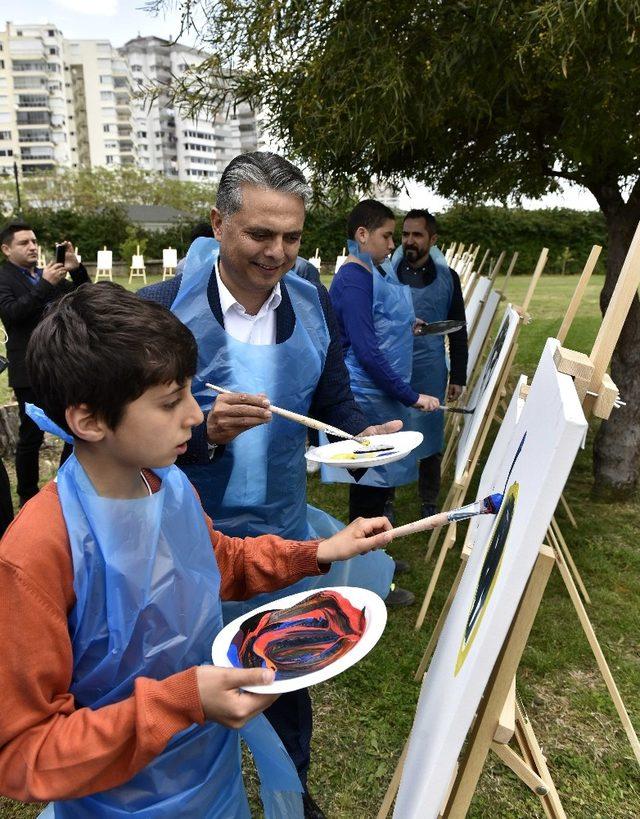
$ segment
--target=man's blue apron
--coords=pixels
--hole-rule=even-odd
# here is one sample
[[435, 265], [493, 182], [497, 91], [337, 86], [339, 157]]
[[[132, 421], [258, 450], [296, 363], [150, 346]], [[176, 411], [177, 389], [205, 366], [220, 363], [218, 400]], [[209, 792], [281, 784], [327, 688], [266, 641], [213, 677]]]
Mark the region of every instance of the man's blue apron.
[[[413, 366], [411, 385], [417, 392], [437, 397], [441, 404], [445, 402], [448, 374], [448, 369], [445, 352], [444, 336], [438, 335], [413, 336]], [[436, 278], [429, 286], [422, 288], [409, 288], [416, 316], [428, 323], [447, 319], [453, 295], [453, 284], [450, 271], [444, 256], [438, 248], [432, 247], [429, 253], [436, 267]], [[412, 408], [408, 411], [408, 428], [423, 433], [423, 443], [412, 453], [418, 460], [442, 451], [444, 444], [444, 413], [440, 411], [424, 413]], [[393, 260], [396, 269], [403, 254], [395, 252]]]
[[[283, 279], [297, 319], [290, 339], [274, 345], [254, 345], [241, 342], [228, 335], [212, 314], [207, 296], [208, 279], [214, 274], [220, 245], [215, 240], [202, 238], [195, 241], [189, 249], [179, 292], [172, 306], [174, 314], [191, 329], [198, 343], [197, 373], [192, 382], [192, 391], [203, 411], [210, 411], [215, 396], [204, 384], [209, 381], [234, 391], [266, 394], [273, 404], [303, 414], [308, 414], [314, 392], [322, 373], [329, 343], [329, 334], [316, 287], [291, 272]], [[269, 423], [244, 432], [227, 445], [221, 458], [212, 464], [184, 466], [184, 470], [198, 490], [204, 507], [212, 517], [218, 529], [228, 535], [244, 537], [272, 533], [287, 538], [301, 540], [328, 537], [345, 527], [341, 522], [306, 503], [305, 427], [275, 415]], [[260, 595], [245, 603], [225, 603], [223, 607], [225, 621], [272, 599], [300, 591], [332, 585], [350, 585], [371, 589], [383, 597], [388, 594], [395, 563], [382, 551], [334, 563], [327, 575], [304, 579], [276, 593]]]
[[[159, 680], [196, 665], [210, 663], [212, 641], [223, 625], [219, 595], [220, 575], [202, 510], [190, 483], [176, 466], [157, 471], [163, 482], [159, 491], [142, 499], [118, 500], [99, 497], [73, 454], [58, 471], [58, 493], [71, 545], [76, 603], [68, 619], [75, 661], [70, 689], [78, 707], [100, 708], [130, 696], [139, 675]], [[51, 803], [43, 815], [60, 819], [95, 819], [99, 817], [137, 817], [141, 819], [173, 819], [180, 817], [245, 819], [251, 817], [242, 780], [239, 736], [243, 737], [253, 753], [260, 776], [265, 810], [271, 818], [302, 816], [301, 788], [294, 766], [266, 718], [260, 715], [238, 733], [213, 722], [192, 726], [174, 736], [163, 752], [127, 783], [89, 797]]]
[[[372, 315], [378, 346], [392, 368], [407, 382], [411, 378], [412, 332], [415, 317], [409, 292], [399, 282], [390, 262], [386, 261], [381, 265], [386, 275], [382, 275], [373, 264], [369, 255], [360, 253], [356, 242], [349, 240], [349, 252], [362, 260], [372, 272], [373, 282]], [[353, 349], [349, 348], [344, 359], [349, 371], [352, 391], [367, 420], [368, 425], [375, 425], [398, 419], [402, 420], [404, 429], [408, 428], [409, 409], [379, 388], [355, 356]], [[401, 460], [379, 467], [368, 469], [358, 483], [362, 485], [381, 487], [392, 487], [414, 482], [417, 478], [417, 466], [413, 457], [407, 457]], [[324, 482], [356, 483], [348, 471], [322, 464], [321, 475]]]

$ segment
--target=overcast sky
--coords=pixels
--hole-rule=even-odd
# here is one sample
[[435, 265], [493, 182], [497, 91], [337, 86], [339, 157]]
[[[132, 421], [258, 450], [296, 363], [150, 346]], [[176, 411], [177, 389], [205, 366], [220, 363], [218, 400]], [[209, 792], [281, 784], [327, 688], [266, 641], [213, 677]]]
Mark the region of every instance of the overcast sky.
[[[23, 0], [22, 4], [14, 6], [10, 15], [5, 10], [1, 24], [11, 15], [13, 23], [53, 23], [67, 38], [109, 39], [115, 47], [120, 47], [128, 40], [139, 35], [148, 36], [154, 35], [171, 40], [178, 35], [180, 17], [178, 12], [179, 2], [173, 2], [168, 14], [154, 16], [144, 10], [145, 0], [31, 0]], [[568, 186], [563, 195], [551, 195], [535, 201], [525, 201], [525, 207], [535, 208], [546, 207], [567, 207], [586, 210], [598, 209], [596, 201], [589, 192], [576, 186]], [[448, 201], [435, 195], [424, 186], [409, 183], [409, 193], [401, 195], [400, 206], [406, 208], [413, 206], [427, 207], [437, 212], [447, 207]], [[190, 45], [194, 43], [186, 41]]]

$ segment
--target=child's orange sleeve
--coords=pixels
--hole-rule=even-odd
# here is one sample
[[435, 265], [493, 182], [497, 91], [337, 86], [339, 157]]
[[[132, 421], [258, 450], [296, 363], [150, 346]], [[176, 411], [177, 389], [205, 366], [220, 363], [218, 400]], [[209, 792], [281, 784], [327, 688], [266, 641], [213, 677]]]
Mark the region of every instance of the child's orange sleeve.
[[160, 681], [138, 677], [133, 694], [123, 701], [97, 709], [77, 708], [70, 690], [73, 660], [67, 617], [75, 602], [70, 548], [55, 485], [49, 484], [25, 506], [0, 542], [0, 644], [4, 649], [0, 670], [0, 688], [3, 698], [0, 713], [0, 792], [15, 799], [30, 801], [73, 798], [111, 788], [127, 781], [161, 752], [173, 735], [194, 723], [204, 721], [194, 667]]

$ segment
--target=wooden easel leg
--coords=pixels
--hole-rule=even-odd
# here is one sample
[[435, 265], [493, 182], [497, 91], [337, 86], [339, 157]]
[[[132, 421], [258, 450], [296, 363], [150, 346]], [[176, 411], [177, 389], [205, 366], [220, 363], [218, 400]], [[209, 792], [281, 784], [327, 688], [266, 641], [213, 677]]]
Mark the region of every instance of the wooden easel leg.
[[587, 604], [591, 604], [591, 600], [581, 576], [573, 559], [571, 553], [554, 515], [551, 520], [551, 528], [562, 551], [568, 565], [575, 579], [576, 583], [582, 594], [583, 598]]
[[[547, 765], [546, 760], [529, 721], [516, 701], [516, 724], [515, 737], [523, 756], [529, 767], [535, 770], [543, 781], [543, 785], [538, 789], [534, 789], [539, 797], [546, 815], [552, 819], [566, 819], [566, 815], [562, 806], [558, 793]], [[546, 787], [547, 793], [539, 792]]]
[[426, 670], [429, 660], [433, 653], [454, 598], [466, 566], [466, 558], [461, 560], [461, 564], [446, 601], [436, 623], [417, 670], [414, 678], [416, 682], [420, 682]]
[[561, 552], [556, 550], [557, 565], [566, 586], [582, 627], [596, 660], [599, 669], [628, 738], [637, 762], [640, 766], [640, 743], [616, 684], [596, 636], [573, 579]]
[[405, 743], [403, 750], [395, 769], [393, 776], [386, 793], [381, 806], [377, 815], [377, 819], [386, 819], [390, 811], [398, 790], [409, 744], [409, 737]]
[[441, 470], [443, 474], [448, 466], [458, 438], [458, 433], [461, 427], [458, 421], [456, 425], [451, 427], [446, 449], [441, 462]]
[[[439, 539], [442, 529], [432, 529], [427, 545], [427, 550], [424, 558], [425, 562], [429, 562]], [[445, 510], [449, 510], [454, 507], [454, 503], [459, 494], [460, 488], [457, 484], [453, 483], [448, 492], [443, 505]]]
[[577, 522], [575, 517], [566, 499], [563, 494], [560, 495], [560, 501], [567, 516], [570, 522], [574, 528], [578, 528]]
[[450, 524], [443, 542], [426, 591], [421, 608], [416, 621], [415, 629], [419, 630], [423, 623], [436, 585], [439, 578], [446, 555], [455, 542], [456, 534], [456, 522]]
[[555, 559], [554, 551], [543, 545], [540, 551], [501, 653], [495, 666], [477, 715], [460, 768], [444, 813], [448, 819], [461, 819], [466, 815], [492, 742], [499, 717], [515, 675]]

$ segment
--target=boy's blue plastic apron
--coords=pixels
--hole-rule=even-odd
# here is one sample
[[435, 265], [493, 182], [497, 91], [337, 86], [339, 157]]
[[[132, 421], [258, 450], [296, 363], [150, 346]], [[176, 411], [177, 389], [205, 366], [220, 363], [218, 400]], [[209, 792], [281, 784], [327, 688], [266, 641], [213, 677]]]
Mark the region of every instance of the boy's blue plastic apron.
[[[437, 397], [441, 403], [445, 402], [448, 372], [445, 350], [444, 336], [438, 335], [414, 336], [413, 343], [413, 370], [410, 384], [417, 392]], [[431, 247], [430, 256], [435, 264], [436, 274], [435, 280], [428, 286], [423, 288], [409, 288], [416, 316], [428, 323], [444, 320], [448, 317], [453, 293], [453, 285], [448, 265], [444, 256], [438, 248]], [[425, 413], [409, 408], [408, 428], [423, 433], [423, 442], [412, 454], [418, 459], [422, 459], [441, 451], [444, 445], [444, 413], [439, 411]], [[396, 269], [402, 257], [401, 249], [393, 256], [393, 263]]]
[[[210, 382], [234, 391], [266, 394], [275, 405], [303, 414], [308, 413], [312, 397], [322, 373], [329, 343], [329, 334], [316, 287], [293, 273], [283, 278], [296, 316], [293, 334], [286, 341], [271, 345], [254, 345], [241, 342], [228, 335], [212, 314], [207, 295], [208, 282], [215, 270], [219, 247], [215, 240], [202, 238], [195, 241], [189, 249], [179, 292], [172, 306], [173, 313], [191, 329], [198, 343], [197, 373], [192, 382], [192, 391], [203, 411], [210, 411], [215, 395], [204, 384]], [[199, 492], [204, 508], [212, 517], [218, 529], [229, 535], [245, 537], [271, 533], [287, 538], [301, 540], [329, 537], [345, 525], [306, 503], [306, 471], [304, 458], [306, 430], [303, 426], [274, 415], [269, 423], [244, 432], [226, 446], [223, 456], [210, 465], [185, 465], [184, 470]], [[327, 575], [304, 579], [276, 593], [260, 595], [242, 603], [225, 603], [223, 607], [225, 622], [275, 598], [300, 591], [334, 585], [349, 585], [367, 588], [385, 597], [388, 593], [394, 570], [394, 562], [383, 550], [333, 564]]]
[[[210, 662], [211, 645], [222, 624], [219, 590], [220, 576], [202, 510], [188, 480], [176, 466], [157, 471], [163, 482], [159, 491], [148, 497], [132, 500], [117, 500], [99, 497], [73, 454], [58, 472], [58, 492], [72, 551], [76, 604], [68, 620], [75, 664], [70, 689], [78, 707], [100, 708], [130, 696], [139, 675], [160, 680], [185, 669]], [[238, 733], [213, 722], [192, 726], [174, 736], [164, 751], [127, 783], [91, 796], [52, 803], [42, 815], [65, 819], [95, 819], [99, 817], [137, 817], [147, 819], [174, 819], [180, 815], [208, 819], [244, 819], [251, 816], [242, 780], [239, 736], [243, 737], [253, 753], [260, 776], [266, 815], [273, 818], [302, 816], [301, 787], [292, 762], [266, 719], [259, 715]]]
[[[356, 241], [349, 240], [348, 245], [350, 253], [363, 261], [372, 273], [373, 281], [372, 315], [378, 346], [395, 372], [407, 381], [411, 379], [413, 326], [415, 319], [411, 298], [406, 288], [400, 285], [390, 262], [386, 261], [381, 265], [386, 275], [382, 275], [373, 264], [369, 255], [360, 253]], [[345, 362], [349, 371], [352, 391], [370, 426], [398, 419], [403, 420], [403, 428], [407, 428], [408, 408], [379, 388], [355, 356], [353, 349], [349, 348], [345, 357]], [[414, 482], [417, 478], [417, 468], [414, 456], [410, 456], [395, 462], [379, 467], [368, 469], [358, 483], [362, 485], [381, 487], [393, 487]], [[356, 483], [354, 479], [347, 470], [322, 464], [321, 475], [324, 482]]]

